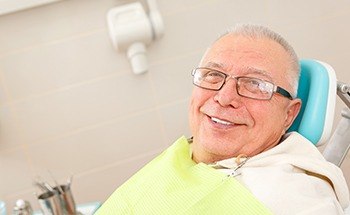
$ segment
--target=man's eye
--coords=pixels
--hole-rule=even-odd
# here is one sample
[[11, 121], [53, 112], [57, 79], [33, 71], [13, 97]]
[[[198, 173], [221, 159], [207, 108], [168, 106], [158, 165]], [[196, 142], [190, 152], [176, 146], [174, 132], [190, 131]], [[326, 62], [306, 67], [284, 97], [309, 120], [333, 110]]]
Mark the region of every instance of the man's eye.
[[257, 88], [261, 87], [263, 83], [258, 80], [253, 80], [255, 79], [251, 80], [250, 80], [249, 84], [252, 86], [257, 87]]
[[206, 74], [205, 79], [206, 82], [213, 83], [213, 84], [216, 83], [220, 82], [225, 78], [222, 74], [215, 72], [210, 72]]
[[263, 93], [271, 93], [272, 88], [271, 87], [269, 83], [262, 81], [255, 81], [257, 82], [253, 84], [256, 85], [257, 89], [258, 89]]
[[246, 89], [252, 92], [257, 92], [268, 93], [269, 91], [269, 87], [267, 83], [263, 81], [256, 79], [248, 79], [244, 81], [244, 85]]
[[251, 80], [247, 80], [244, 82], [246, 87], [249, 87], [247, 88], [252, 89], [257, 90], [261, 88], [263, 84], [262, 82], [258, 80], [250, 79]]

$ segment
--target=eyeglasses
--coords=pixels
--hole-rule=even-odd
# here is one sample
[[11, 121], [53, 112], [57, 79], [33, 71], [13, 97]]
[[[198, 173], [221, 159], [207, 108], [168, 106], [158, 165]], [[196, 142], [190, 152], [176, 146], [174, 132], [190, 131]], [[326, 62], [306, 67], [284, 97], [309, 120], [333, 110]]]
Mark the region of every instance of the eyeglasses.
[[287, 98], [294, 99], [289, 92], [282, 88], [273, 84], [274, 83], [257, 78], [241, 76], [237, 77], [234, 77], [217, 70], [212, 69], [203, 67], [199, 67], [192, 70], [193, 84], [201, 88], [210, 90], [219, 91], [223, 87], [229, 77], [236, 80], [236, 87], [237, 93], [241, 96], [254, 99], [261, 100], [270, 100], [275, 92]]

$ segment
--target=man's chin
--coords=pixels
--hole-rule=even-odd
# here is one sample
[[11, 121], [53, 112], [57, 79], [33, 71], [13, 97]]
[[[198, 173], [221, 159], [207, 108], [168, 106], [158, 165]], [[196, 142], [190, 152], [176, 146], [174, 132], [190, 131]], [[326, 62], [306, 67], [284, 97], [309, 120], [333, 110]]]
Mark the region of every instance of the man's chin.
[[236, 147], [232, 149], [232, 141], [231, 143], [223, 142], [213, 139], [206, 139], [206, 140], [200, 143], [197, 147], [199, 147], [198, 150], [199, 151], [203, 152], [203, 155], [200, 157], [205, 157], [207, 161], [208, 160], [216, 160], [214, 161], [226, 159], [232, 157], [234, 157], [236, 149]]

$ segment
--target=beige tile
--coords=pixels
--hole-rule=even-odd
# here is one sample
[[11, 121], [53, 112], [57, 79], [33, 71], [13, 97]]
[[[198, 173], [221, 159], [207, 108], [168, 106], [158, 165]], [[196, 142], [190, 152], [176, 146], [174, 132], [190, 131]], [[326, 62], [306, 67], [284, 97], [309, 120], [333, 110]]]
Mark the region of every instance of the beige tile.
[[82, 131], [62, 139], [42, 144], [34, 145], [29, 147], [29, 155], [32, 161], [34, 171], [40, 175], [47, 175], [49, 170], [54, 173], [56, 177], [61, 178], [67, 177], [72, 173], [80, 173], [94, 168], [101, 167], [150, 152], [151, 151], [164, 149], [165, 145], [160, 135], [161, 130], [159, 121], [155, 111], [149, 111], [134, 116], [120, 119], [97, 127]]
[[[323, 20], [338, 14], [342, 12], [347, 14], [350, 8], [350, 4], [349, 1], [343, 0], [337, 1], [337, 4], [334, 4], [334, 1], [329, 0], [325, 0], [321, 1], [317, 0], [301, 1], [303, 0], [291, 1], [267, 0], [266, 3], [267, 7], [267, 11], [266, 15], [269, 19], [269, 23], [274, 26], [278, 26], [287, 27], [293, 25]], [[327, 26], [327, 28], [331, 26]]]
[[[330, 64], [335, 70], [338, 80], [348, 83], [350, 83], [350, 76], [348, 72], [348, 67], [347, 62], [349, 54], [349, 50], [346, 48], [350, 46], [350, 44], [347, 39], [350, 35], [350, 32], [345, 29], [346, 23], [345, 19], [350, 18], [349, 15], [340, 16], [321, 23], [301, 25], [290, 30], [285, 31], [285, 33], [290, 39], [290, 41], [295, 48], [299, 58], [317, 59]], [[341, 109], [345, 107], [344, 103], [337, 97], [333, 129], [334, 130], [340, 119], [340, 115]], [[334, 42], [336, 41], [344, 41], [342, 42]]]
[[7, 99], [8, 100], [6, 95], [5, 92], [4, 87], [2, 83], [1, 72], [0, 73], [0, 106], [3, 106], [6, 101], [7, 103]]
[[183, 135], [187, 137], [191, 137], [190, 127], [189, 129], [188, 110], [189, 103], [186, 99], [186, 101], [180, 102], [172, 105], [166, 106], [160, 109], [161, 117], [163, 122], [164, 128], [166, 134], [167, 144], [170, 145], [176, 140]]
[[178, 58], [171, 61], [165, 62], [161, 64], [150, 67], [150, 75], [155, 92], [156, 98], [158, 104], [164, 104], [173, 102], [178, 100], [182, 100], [189, 97], [191, 93], [193, 87], [192, 82], [191, 70], [197, 66], [201, 58], [202, 52], [198, 52]]
[[18, 125], [15, 117], [9, 106], [0, 106], [0, 153], [5, 150], [6, 150], [17, 147], [25, 143], [25, 139], [23, 139], [22, 131], [20, 129]]
[[350, 15], [345, 14], [322, 22], [312, 23], [304, 23], [306, 24], [299, 23], [299, 25], [288, 29], [283, 31], [283, 35], [285, 35], [287, 40], [293, 45], [296, 51], [300, 58], [314, 58], [324, 60], [327, 62], [328, 57], [337, 56], [341, 53], [348, 50], [350, 43], [348, 39], [350, 35], [350, 30], [347, 29], [348, 21], [346, 21], [350, 19]]
[[[345, 23], [344, 18], [338, 20], [338, 17], [323, 23], [308, 25], [302, 25], [290, 31], [286, 31], [286, 35], [290, 36], [292, 44], [293, 44], [300, 58], [316, 59], [330, 64], [334, 69], [338, 80], [346, 83], [350, 83], [350, 74], [348, 71], [348, 65], [347, 63], [350, 53], [347, 47], [350, 47], [350, 43], [347, 38], [350, 36], [350, 31], [345, 30]], [[340, 110], [345, 107], [344, 103], [337, 97], [336, 103], [335, 118], [333, 128], [335, 127], [340, 119]], [[344, 41], [342, 42], [335, 42], [337, 41]], [[323, 27], [327, 25], [327, 28]]]
[[74, 180], [72, 188], [75, 198], [78, 204], [89, 202], [94, 202], [96, 201], [103, 202], [111, 195], [113, 191], [140, 169], [147, 163], [159, 154], [158, 152], [154, 153], [148, 154], [138, 158], [133, 159], [127, 162], [112, 166], [104, 168], [100, 170], [92, 171], [89, 173], [77, 176]]
[[218, 1], [214, 4], [204, 4], [179, 13], [172, 14], [168, 16], [164, 16], [164, 21], [166, 25], [166, 29], [164, 37], [152, 44], [149, 48], [149, 58], [151, 63], [152, 63], [176, 56], [180, 56], [191, 51], [206, 48], [222, 33], [234, 25], [239, 22], [251, 22], [266, 23], [266, 16], [262, 2], [255, 4], [250, 1], [230, 1], [226, 0], [224, 1]]
[[157, 2], [159, 11], [161, 14], [166, 16], [166, 15], [184, 11], [185, 10], [189, 10], [195, 7], [199, 7], [203, 5], [210, 4], [214, 4], [218, 1], [206, 0], [178, 0], [174, 1], [164, 0], [159, 0], [155, 2]]
[[36, 140], [64, 134], [78, 128], [91, 125], [146, 109], [151, 108], [154, 104], [154, 99], [147, 75], [141, 76], [136, 76], [132, 74], [128, 74], [123, 76], [116, 76], [61, 91], [19, 103], [14, 106], [15, 113], [18, 117], [18, 123], [22, 126], [24, 138], [30, 143]]
[[6, 53], [20, 49], [27, 48], [38, 44], [68, 37], [86, 32], [90, 32], [102, 28], [106, 28], [106, 22], [105, 17], [108, 10], [109, 9], [115, 6], [129, 2], [128, 0], [120, 0], [116, 1], [112, 0], [87, 1], [81, 0], [75, 0], [73, 1], [64, 1], [48, 5], [3, 16], [0, 17], [0, 56]]
[[350, 83], [350, 74], [348, 71], [348, 63], [347, 61], [350, 55], [350, 50], [342, 50], [336, 51], [338, 50], [332, 50], [332, 47], [329, 47], [330, 51], [329, 52], [315, 53], [316, 56], [314, 58], [323, 62], [327, 63], [332, 66], [335, 71], [337, 79], [338, 80], [346, 83]]
[[0, 152], [0, 194], [7, 195], [13, 192], [19, 191], [26, 188], [31, 186], [32, 182], [32, 176], [30, 172], [30, 167], [23, 149], [19, 149], [5, 152]]
[[2, 73], [1, 68], [1, 63], [0, 65], [0, 106], [4, 105], [7, 101], [7, 96], [5, 92], [5, 86]]
[[131, 72], [129, 63], [124, 53], [120, 53], [114, 50], [108, 37], [106, 31], [100, 31], [96, 33], [66, 41], [38, 47], [22, 52], [0, 58], [0, 69], [3, 74], [3, 82], [7, 88], [12, 100], [23, 98], [30, 96], [44, 93], [70, 85], [112, 74], [123, 74]]

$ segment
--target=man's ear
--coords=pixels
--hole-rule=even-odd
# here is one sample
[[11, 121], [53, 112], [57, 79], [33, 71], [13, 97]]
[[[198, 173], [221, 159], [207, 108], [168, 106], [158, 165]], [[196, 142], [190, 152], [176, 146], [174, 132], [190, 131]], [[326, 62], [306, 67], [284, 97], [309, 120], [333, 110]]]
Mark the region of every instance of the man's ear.
[[291, 100], [287, 108], [287, 113], [285, 123], [285, 130], [287, 131], [292, 124], [299, 113], [301, 108], [302, 102], [299, 98], [298, 98]]

